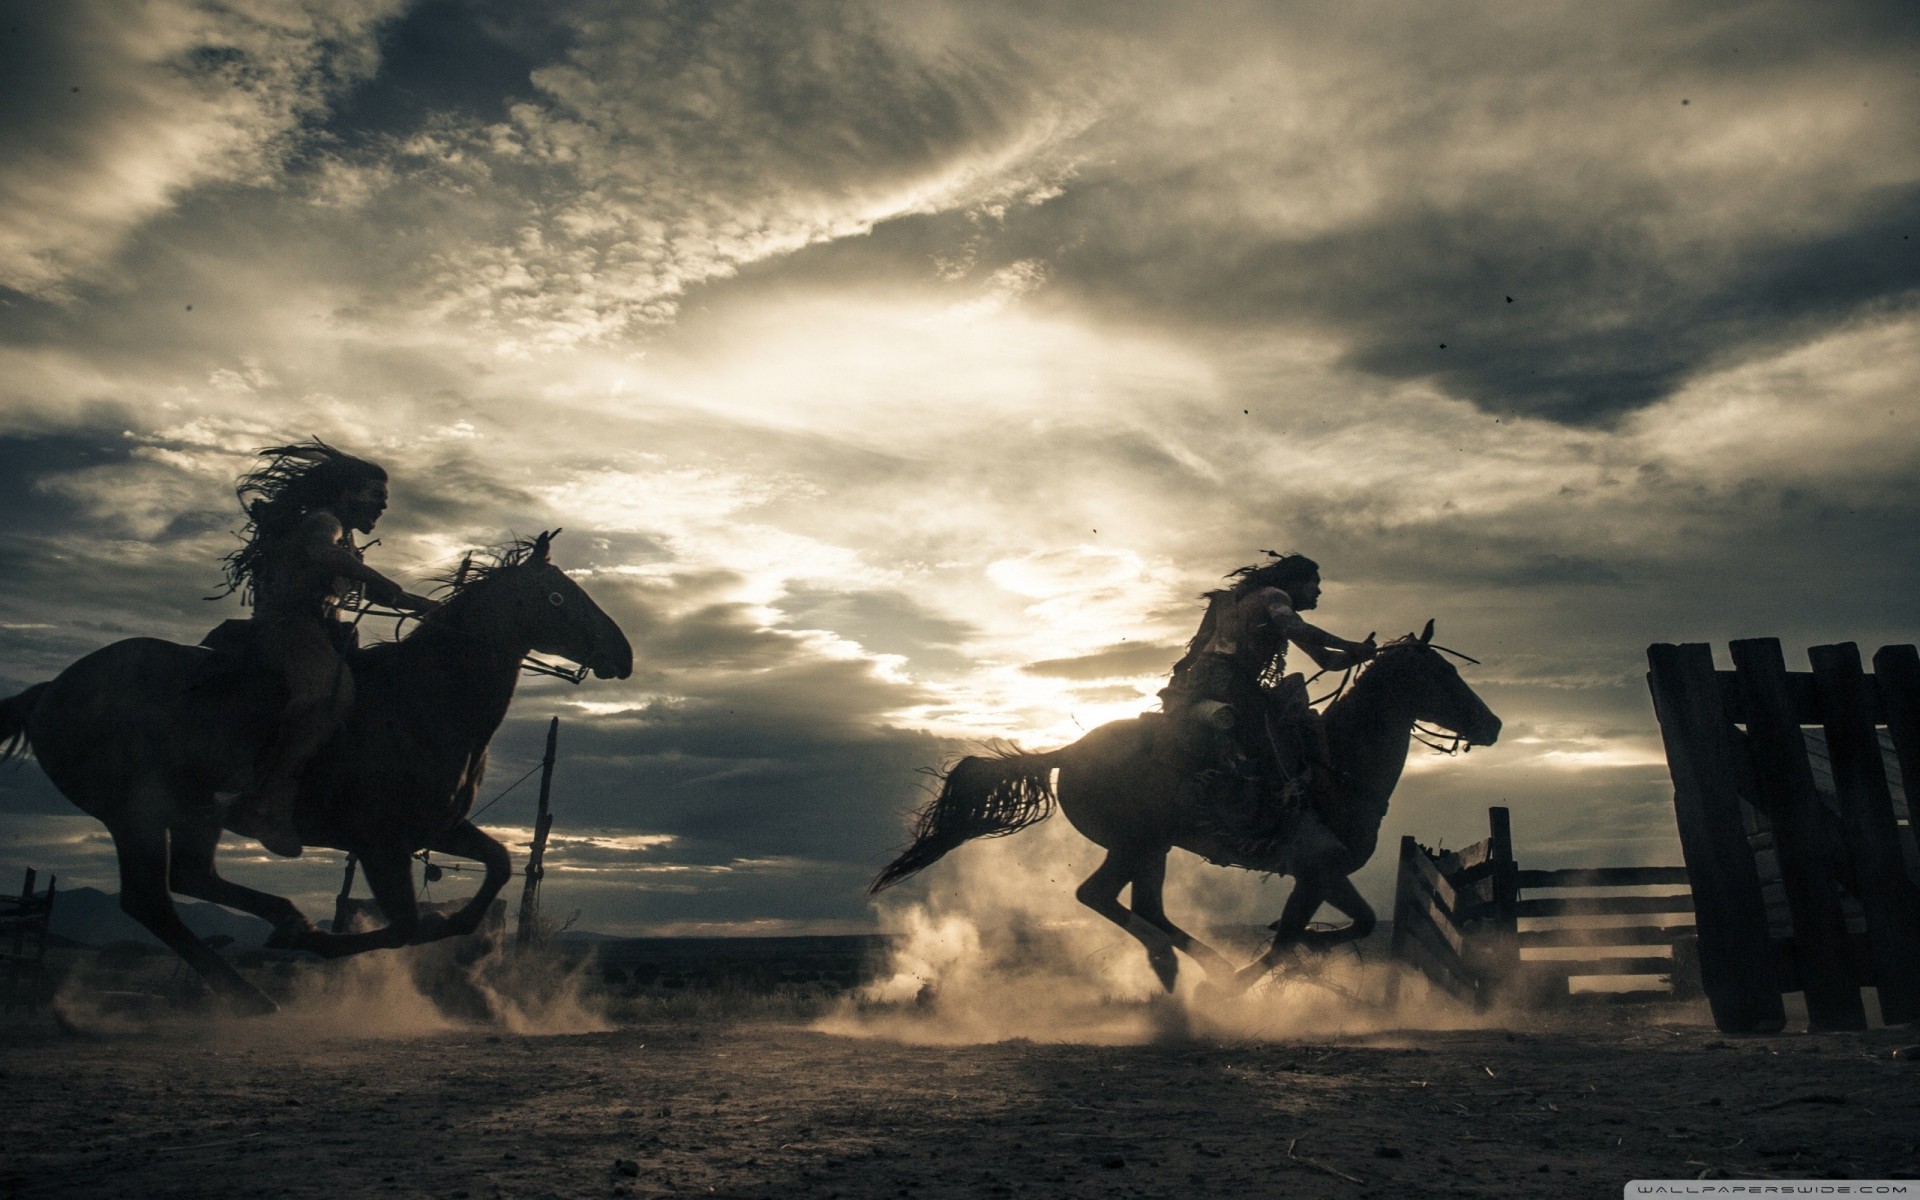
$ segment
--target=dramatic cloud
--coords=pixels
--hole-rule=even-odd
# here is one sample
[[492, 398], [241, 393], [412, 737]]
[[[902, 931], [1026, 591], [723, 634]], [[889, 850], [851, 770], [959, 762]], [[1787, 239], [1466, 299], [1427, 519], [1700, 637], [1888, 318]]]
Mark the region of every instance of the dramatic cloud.
[[[1464, 673], [1508, 722], [1501, 745], [1456, 760], [1417, 754], [1382, 837], [1470, 843], [1505, 802], [1530, 864], [1669, 862], [1678, 854], [1643, 672], [1651, 641], [1909, 642], [1920, 561], [1913, 395], [1920, 376], [1920, 149], [1912, 137], [1920, 27], [1909, 6], [1770, 3], [1297, 8], [1255, 4], [558, 3], [533, 12], [500, 0], [268, 9], [167, 2], [128, 12], [82, 3], [21, 13], [6, 44], [0, 177], [0, 691], [16, 691], [118, 636], [188, 639], [241, 609], [216, 595], [240, 515], [230, 488], [258, 446], [314, 434], [387, 464], [396, 490], [374, 561], [414, 583], [505, 537], [564, 526], [555, 556], [631, 635], [636, 673], [624, 682], [530, 680], [496, 742], [482, 823], [524, 846], [537, 764], [548, 717], [564, 720], [548, 900], [606, 931], [851, 928], [872, 920], [861, 887], [897, 843], [928, 768], [993, 738], [1044, 748], [1151, 707], [1212, 586], [1266, 549], [1308, 551], [1327, 568], [1321, 619], [1339, 634], [1395, 636], [1436, 618], [1439, 640], [1484, 660]], [[0, 853], [111, 888], [109, 852], [31, 766], [0, 772]], [[235, 874], [326, 911], [340, 864], [238, 851]], [[1255, 919], [1273, 895], [1241, 874], [1180, 866], [1175, 881], [1225, 920]], [[1360, 882], [1384, 902], [1388, 854]]]

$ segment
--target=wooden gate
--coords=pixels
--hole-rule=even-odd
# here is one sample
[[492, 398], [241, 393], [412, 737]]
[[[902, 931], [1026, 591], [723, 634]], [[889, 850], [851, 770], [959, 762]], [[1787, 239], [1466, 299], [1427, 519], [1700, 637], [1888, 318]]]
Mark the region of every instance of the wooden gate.
[[0, 896], [0, 1011], [10, 1012], [16, 1007], [36, 1008], [46, 995], [45, 959], [57, 877], [49, 876], [45, 892], [35, 893], [36, 872], [28, 867], [19, 897]]
[[[1403, 838], [1392, 935], [1393, 953], [1457, 997], [1483, 1008], [1497, 998], [1533, 1005], [1592, 999], [1670, 999], [1696, 995], [1697, 975], [1693, 966], [1693, 905], [1686, 868], [1673, 866], [1525, 870], [1516, 863], [1508, 809], [1489, 809], [1489, 838], [1459, 851], [1429, 852], [1409, 837]], [[1612, 986], [1575, 991], [1574, 979], [1611, 981]], [[1665, 979], [1664, 986], [1633, 986], [1626, 981], [1651, 977]]]
[[1853, 643], [1812, 647], [1810, 672], [1789, 672], [1777, 639], [1747, 639], [1730, 643], [1733, 670], [1716, 670], [1708, 644], [1650, 645], [1648, 679], [1674, 785], [1677, 825], [1696, 900], [1702, 980], [1718, 1027], [1727, 1032], [1769, 1032], [1785, 1027], [1782, 992], [1803, 992], [1811, 1030], [1861, 1029], [1868, 1023], [1860, 989], [1872, 986], [1887, 1024], [1920, 1020], [1920, 855], [1903, 782], [1920, 776], [1920, 656], [1912, 645], [1884, 647], [1875, 655], [1869, 676]]

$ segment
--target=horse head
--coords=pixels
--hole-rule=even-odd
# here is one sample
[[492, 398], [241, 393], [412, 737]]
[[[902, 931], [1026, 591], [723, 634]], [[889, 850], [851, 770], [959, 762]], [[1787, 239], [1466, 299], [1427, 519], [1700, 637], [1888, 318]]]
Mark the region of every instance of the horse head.
[[621, 629], [576, 582], [550, 562], [550, 545], [561, 530], [555, 529], [514, 545], [489, 566], [464, 565], [450, 605], [486, 610], [475, 623], [489, 627], [537, 652], [565, 657], [590, 669], [596, 677], [626, 679], [632, 674], [632, 647]]
[[1443, 728], [1468, 746], [1495, 744], [1503, 723], [1461, 677], [1446, 655], [1452, 654], [1468, 661], [1476, 661], [1432, 643], [1434, 623], [1431, 619], [1419, 635], [1410, 634], [1383, 644], [1363, 677], [1373, 686], [1390, 689], [1412, 707], [1415, 720]]

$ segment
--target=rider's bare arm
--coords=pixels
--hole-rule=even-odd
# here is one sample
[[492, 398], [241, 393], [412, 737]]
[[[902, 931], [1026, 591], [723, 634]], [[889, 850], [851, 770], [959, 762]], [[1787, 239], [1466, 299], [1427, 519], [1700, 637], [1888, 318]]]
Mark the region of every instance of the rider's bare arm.
[[296, 537], [305, 545], [308, 559], [339, 577], [355, 580], [366, 585], [368, 598], [391, 607], [416, 611], [436, 606], [433, 600], [406, 592], [401, 586], [368, 566], [344, 545], [345, 529], [336, 516], [324, 510], [316, 510], [308, 515], [296, 532]]
[[1342, 670], [1372, 658], [1376, 650], [1375, 635], [1371, 632], [1364, 641], [1356, 642], [1341, 638], [1306, 621], [1279, 592], [1267, 605], [1267, 618], [1293, 644], [1299, 647], [1323, 670]]

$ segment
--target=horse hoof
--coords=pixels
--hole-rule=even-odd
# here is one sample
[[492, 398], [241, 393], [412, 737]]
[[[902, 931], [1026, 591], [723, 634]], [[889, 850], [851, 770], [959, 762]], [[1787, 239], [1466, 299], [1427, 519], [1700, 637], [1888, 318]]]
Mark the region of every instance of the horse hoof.
[[1166, 992], [1171, 993], [1175, 990], [1178, 968], [1177, 959], [1171, 950], [1163, 953], [1149, 953], [1149, 963], [1156, 977]]
[[263, 946], [268, 949], [287, 950], [304, 949], [309, 938], [319, 932], [303, 914], [296, 912], [275, 925]]

